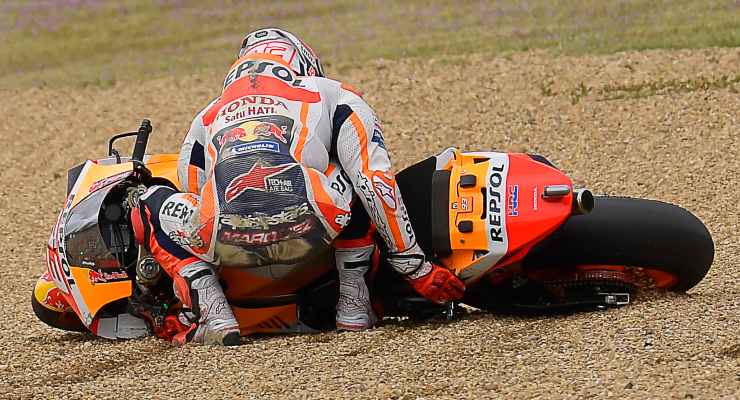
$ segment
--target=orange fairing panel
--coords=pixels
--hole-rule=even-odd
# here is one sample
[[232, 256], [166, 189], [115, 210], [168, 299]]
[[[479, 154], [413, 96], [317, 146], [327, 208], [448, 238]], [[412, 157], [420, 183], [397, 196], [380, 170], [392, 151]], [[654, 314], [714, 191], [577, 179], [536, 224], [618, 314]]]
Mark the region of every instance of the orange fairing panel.
[[131, 296], [132, 292], [132, 282], [129, 280], [123, 280], [112, 282], [93, 282], [91, 278], [91, 271], [95, 272], [89, 268], [75, 267], [70, 267], [71, 273], [78, 288], [85, 302], [90, 315], [94, 317], [99, 310], [104, 306], [117, 300]]
[[459, 155], [451, 166], [451, 173], [449, 193], [449, 224], [451, 255], [443, 261], [444, 265], [454, 270], [462, 280], [468, 283], [480, 277], [506, 255], [509, 249], [505, 215], [506, 183], [509, 167], [509, 156], [504, 153], [486, 152], [488, 153], [464, 153]]
[[449, 195], [449, 224], [451, 255], [443, 260], [443, 264], [454, 271], [468, 283], [478, 278], [496, 265], [507, 265], [524, 257], [531, 246], [550, 234], [570, 216], [572, 198], [571, 194], [558, 198], [545, 199], [541, 196], [546, 185], [566, 185], [572, 189], [572, 182], [561, 171], [534, 160], [526, 154], [485, 152], [460, 154], [445, 167], [451, 172]]
[[145, 158], [146, 167], [151, 171], [153, 177], [160, 177], [166, 179], [176, 185], [178, 190], [182, 191], [184, 186], [179, 180], [178, 173], [178, 164], [179, 154], [157, 154]]
[[282, 306], [268, 307], [252, 309], [233, 307], [234, 314], [239, 324], [241, 336], [245, 336], [256, 333], [270, 333], [293, 332], [298, 322], [297, 317], [297, 307], [294, 303]]
[[102, 165], [92, 161], [88, 161], [85, 165], [80, 175], [80, 179], [76, 184], [75, 196], [72, 203], [72, 208], [76, 205], [90, 194], [98, 189], [107, 185], [115, 181], [119, 174], [122, 176], [132, 171], [134, 165], [130, 162], [126, 162], [119, 164]]
[[[78, 181], [75, 186], [75, 195], [72, 203], [72, 207], [76, 205], [91, 193], [99, 189], [122, 179], [133, 170], [133, 163], [128, 161], [118, 164], [110, 158], [93, 161], [87, 161]], [[179, 156], [176, 154], [160, 154], [145, 157], [145, 163], [154, 177], [160, 177], [166, 179], [176, 185], [177, 188], [181, 190], [182, 186], [179, 181], [177, 166]]]

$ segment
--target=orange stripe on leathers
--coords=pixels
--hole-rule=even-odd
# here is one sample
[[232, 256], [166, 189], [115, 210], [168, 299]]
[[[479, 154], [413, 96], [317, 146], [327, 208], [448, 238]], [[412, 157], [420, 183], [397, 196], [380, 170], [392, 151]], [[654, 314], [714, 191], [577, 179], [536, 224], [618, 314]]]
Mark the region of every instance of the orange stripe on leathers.
[[327, 166], [326, 170], [324, 171], [324, 175], [329, 176], [334, 170], [336, 168], [334, 164], [330, 163]]
[[300, 162], [302, 159], [302, 154], [307, 138], [308, 134], [307, 117], [308, 113], [309, 105], [308, 103], [303, 103], [301, 107], [300, 114], [300, 120], [302, 127], [299, 134], [298, 142], [295, 149], [294, 154], [295, 159]]
[[[357, 114], [353, 112], [350, 116], [350, 121], [358, 135], [359, 142], [360, 148], [360, 154], [362, 162], [362, 169], [363, 173], [367, 173], [369, 169], [368, 144], [368, 138], [362, 122]], [[370, 176], [369, 174], [366, 176]]]
[[[199, 247], [189, 246], [193, 251], [199, 254], [205, 254], [210, 249], [214, 226], [215, 212], [215, 206], [214, 202], [218, 200], [214, 192], [212, 171], [210, 176], [208, 176], [200, 194], [199, 215], [199, 221], [201, 225], [196, 233], [203, 241], [203, 247]], [[207, 149], [208, 153], [212, 160], [216, 160], [216, 153], [213, 145], [209, 143]]]
[[319, 176], [319, 172], [311, 168], [305, 168], [309, 176], [311, 183], [313, 195], [321, 213], [336, 232], [340, 232], [342, 228], [337, 224], [335, 220], [337, 216], [342, 210], [337, 207], [336, 206], [331, 198], [326, 192]]
[[188, 169], [188, 174], [187, 191], [191, 193], [199, 193], [198, 182], [198, 167], [189, 164]]
[[392, 185], [388, 184], [394, 189], [393, 191], [397, 205], [396, 203], [396, 209], [389, 208], [380, 195], [377, 196], [380, 197], [380, 203], [382, 203], [385, 214], [395, 242], [397, 247], [397, 251], [402, 251], [406, 249], [406, 245], [401, 234], [400, 228], [397, 221], [396, 215], [396, 211], [398, 208], [398, 201], [399, 197], [397, 191], [397, 187], [394, 180], [391, 181]]
[[[362, 162], [362, 170], [365, 175], [370, 178], [374, 191], [374, 183], [372, 183], [373, 174], [369, 170], [368, 141], [367, 133], [362, 122], [357, 114], [353, 112], [350, 116], [350, 121], [358, 135], [360, 150], [360, 155]], [[398, 251], [405, 250], [405, 245], [397, 221], [395, 211], [386, 205], [381, 197], [380, 202], [382, 204], [392, 235]], [[393, 181], [394, 193], [395, 195], [395, 181]], [[399, 198], [396, 194], [396, 200]]]

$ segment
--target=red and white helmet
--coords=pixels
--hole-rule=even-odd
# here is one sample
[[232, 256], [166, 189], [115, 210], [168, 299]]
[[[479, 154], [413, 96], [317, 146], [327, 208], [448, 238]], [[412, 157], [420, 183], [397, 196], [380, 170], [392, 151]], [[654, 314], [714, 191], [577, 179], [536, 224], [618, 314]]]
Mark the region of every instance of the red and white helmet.
[[323, 77], [324, 75], [319, 58], [313, 50], [306, 44], [293, 34], [284, 30], [277, 28], [264, 28], [252, 32], [246, 35], [242, 42], [238, 56], [241, 57], [250, 54], [268, 54], [282, 58], [299, 76], [316, 76]]

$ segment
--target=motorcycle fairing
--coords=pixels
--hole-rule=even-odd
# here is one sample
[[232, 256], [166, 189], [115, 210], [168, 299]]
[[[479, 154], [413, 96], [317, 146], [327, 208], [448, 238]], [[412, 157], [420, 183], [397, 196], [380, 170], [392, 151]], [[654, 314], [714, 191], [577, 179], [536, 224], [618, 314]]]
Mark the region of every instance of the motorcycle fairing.
[[55, 284], [53, 279], [48, 270], [37, 280], [33, 294], [36, 300], [43, 306], [53, 311], [61, 313], [69, 311], [72, 311], [72, 309], [64, 297], [60, 290]]
[[[521, 260], [531, 249], [534, 245], [548, 236], [565, 222], [572, 215], [573, 205], [573, 183], [564, 173], [549, 165], [541, 162], [526, 154], [510, 154], [510, 171], [507, 192], [507, 226], [509, 230], [510, 251], [506, 258], [498, 266], [505, 265]], [[543, 196], [545, 187], [550, 185], [564, 185], [570, 187], [570, 193], [561, 197], [547, 198]], [[516, 211], [512, 208], [516, 202]]]
[[[450, 205], [450, 232], [461, 232], [460, 236], [450, 242], [454, 257], [459, 259], [458, 254], [472, 255], [475, 259], [458, 272], [461, 279], [468, 282], [484, 273], [506, 255], [509, 247], [505, 216], [506, 210], [506, 185], [509, 168], [509, 159], [506, 153], [468, 153], [461, 156], [458, 167], [452, 169], [450, 183], [450, 198], [454, 199]], [[476, 176], [475, 184], [471, 186], [465, 185], [461, 181], [463, 176]], [[460, 225], [464, 221], [471, 221], [473, 235], [468, 235]]]
[[241, 335], [246, 336], [257, 333], [314, 333], [318, 331], [310, 327], [301, 322], [297, 304], [288, 304], [276, 306], [257, 308], [245, 308], [232, 305], [232, 310], [236, 318], [239, 322]]
[[148, 336], [151, 334], [148, 326], [145, 320], [127, 313], [123, 313], [110, 317], [96, 318], [89, 328], [94, 335], [110, 339], [130, 339]]
[[571, 214], [572, 195], [554, 199], [546, 199], [541, 196], [545, 186], [564, 184], [572, 189], [572, 183], [563, 173], [524, 154], [511, 154], [490, 152], [458, 153], [448, 160], [442, 169], [450, 174], [448, 190], [449, 194], [447, 207], [450, 244], [450, 254], [442, 256], [442, 263], [453, 270], [468, 284], [478, 279], [495, 267], [500, 267], [514, 263], [524, 257], [531, 247], [560, 226]]
[[[133, 163], [125, 160], [120, 163], [112, 157], [86, 161], [79, 172], [50, 236], [47, 254], [47, 268], [55, 284], [60, 290], [64, 298], [86, 327], [92, 330], [92, 324], [98, 311], [108, 304], [130, 296], [132, 292], [132, 281], [102, 238], [98, 224], [99, 212], [105, 197], [115, 185], [133, 173]], [[154, 177], [160, 177], [179, 187], [177, 176], [177, 154], [165, 154], [145, 158], [145, 163]], [[76, 247], [85, 250], [71, 255], [68, 249], [70, 242]], [[105, 323], [100, 333], [110, 331]]]
[[[131, 292], [131, 280], [127, 279], [111, 282], [101, 281], [101, 270], [106, 269], [120, 274], [122, 270], [115, 255], [110, 252], [98, 229], [98, 216], [101, 204], [112, 187], [100, 188], [92, 194], [85, 195], [82, 201], [74, 203], [79, 185], [75, 185], [57, 221], [48, 243], [47, 264], [49, 273], [67, 301], [86, 327], [90, 327], [96, 313], [105, 305], [113, 301], [130, 296]], [[69, 247], [71, 243], [75, 251], [70, 253]]]
[[110, 186], [115, 183], [119, 182], [129, 176], [133, 173], [133, 163], [129, 162], [125, 162], [118, 164], [115, 163], [111, 164], [107, 162], [112, 158], [93, 161], [89, 159], [84, 165], [70, 193], [73, 199], [71, 206], [73, 207], [93, 193], [99, 190]]

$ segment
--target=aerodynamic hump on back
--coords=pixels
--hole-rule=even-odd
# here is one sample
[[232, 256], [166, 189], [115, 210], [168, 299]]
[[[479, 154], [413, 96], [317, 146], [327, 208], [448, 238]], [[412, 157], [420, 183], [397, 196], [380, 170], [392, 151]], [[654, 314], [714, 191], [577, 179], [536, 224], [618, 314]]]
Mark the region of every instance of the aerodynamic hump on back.
[[444, 204], [434, 207], [446, 207], [448, 216], [447, 227], [434, 227], [437, 231], [446, 228], [448, 232], [442, 232], [449, 240], [448, 248], [442, 254], [445, 265], [457, 271], [460, 277], [467, 282], [474, 281], [494, 268], [510, 264], [519, 260], [537, 243], [563, 223], [571, 213], [571, 198], [567, 196], [555, 199], [546, 199], [542, 197], [543, 188], [548, 185], [566, 185], [572, 188], [572, 183], [562, 172], [525, 154], [488, 152], [459, 153], [438, 173], [445, 174], [447, 189]]

